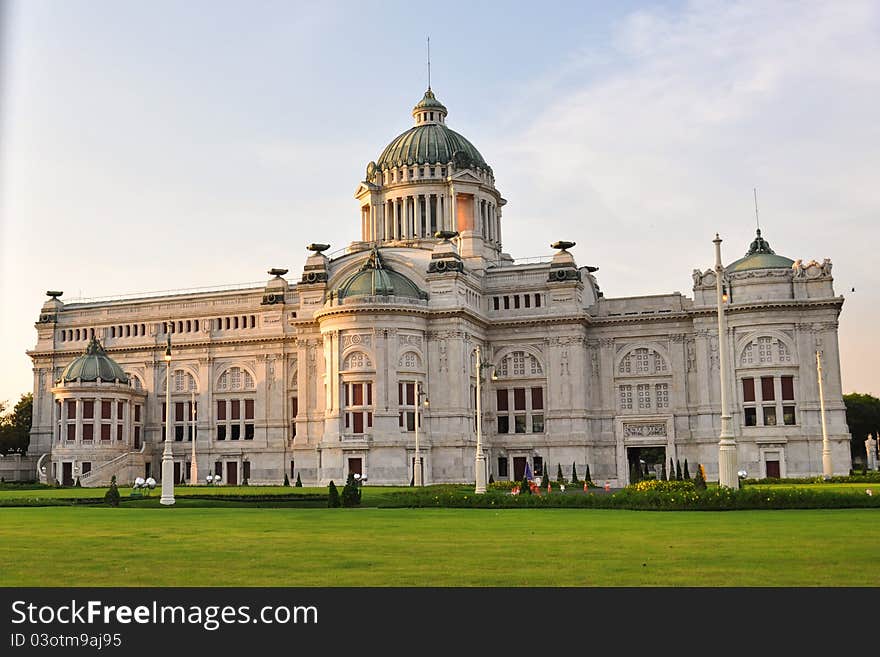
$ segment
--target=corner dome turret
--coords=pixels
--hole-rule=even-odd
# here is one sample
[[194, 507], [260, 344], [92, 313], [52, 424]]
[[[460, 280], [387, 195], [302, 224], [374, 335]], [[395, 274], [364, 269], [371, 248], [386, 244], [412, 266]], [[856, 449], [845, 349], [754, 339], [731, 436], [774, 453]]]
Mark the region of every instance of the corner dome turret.
[[425, 300], [429, 296], [405, 276], [388, 267], [382, 260], [378, 249], [374, 247], [369, 258], [359, 270], [345, 279], [335, 291], [335, 297], [341, 301], [346, 298], [365, 296], [386, 296], [405, 297]]
[[761, 230], [757, 229], [756, 237], [752, 242], [745, 256], [731, 263], [725, 268], [728, 273], [759, 269], [790, 269], [794, 263], [794, 260], [775, 254], [769, 244], [761, 235]]
[[72, 361], [62, 372], [59, 383], [82, 382], [95, 382], [99, 381], [111, 383], [118, 381], [119, 383], [128, 384], [129, 378], [120, 365], [107, 354], [98, 340], [92, 336], [83, 354]]

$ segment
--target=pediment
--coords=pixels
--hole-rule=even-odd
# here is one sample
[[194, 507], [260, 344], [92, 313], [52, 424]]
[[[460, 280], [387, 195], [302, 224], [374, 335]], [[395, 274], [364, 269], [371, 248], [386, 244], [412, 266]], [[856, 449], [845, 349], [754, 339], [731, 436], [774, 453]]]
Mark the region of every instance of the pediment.
[[358, 185], [358, 186], [354, 194], [355, 198], [359, 198], [366, 193], [378, 191], [379, 187], [374, 184], [364, 181]]
[[453, 182], [481, 184], [483, 182], [468, 170], [462, 170], [464, 171], [459, 171], [452, 175], [451, 179]]

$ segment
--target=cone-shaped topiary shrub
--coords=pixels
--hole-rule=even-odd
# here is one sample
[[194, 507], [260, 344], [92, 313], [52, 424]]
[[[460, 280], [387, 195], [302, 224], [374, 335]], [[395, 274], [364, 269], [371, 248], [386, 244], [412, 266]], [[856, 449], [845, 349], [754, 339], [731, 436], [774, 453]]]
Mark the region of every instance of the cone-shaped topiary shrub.
[[335, 483], [331, 480], [329, 484], [328, 495], [328, 507], [333, 508], [340, 507], [341, 505], [339, 493]]
[[116, 481], [116, 476], [114, 475], [111, 479], [110, 487], [105, 494], [104, 499], [104, 503], [114, 507], [118, 507], [120, 503], [120, 493], [119, 493]]
[[299, 472], [298, 471], [295, 485], [295, 487], [301, 487], [303, 486]]
[[576, 469], [576, 465], [573, 461], [572, 468], [571, 484], [577, 484], [581, 482], [578, 478]]
[[690, 480], [691, 478], [689, 472], [688, 461], [689, 460], [685, 459], [684, 466], [683, 476], [685, 480]]
[[283, 482], [283, 486], [288, 487], [290, 486], [290, 483], [288, 475], [285, 473]]
[[360, 505], [361, 499], [361, 492], [359, 483], [354, 477], [354, 473], [349, 473], [346, 484], [342, 491], [341, 500], [343, 506], [347, 507], [351, 507]]

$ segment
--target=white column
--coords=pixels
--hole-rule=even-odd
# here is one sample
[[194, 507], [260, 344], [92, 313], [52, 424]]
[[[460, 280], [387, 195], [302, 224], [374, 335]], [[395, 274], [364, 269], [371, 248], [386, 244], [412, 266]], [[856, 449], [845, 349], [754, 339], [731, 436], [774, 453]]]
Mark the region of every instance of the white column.
[[823, 372], [820, 351], [816, 350], [817, 371], [820, 405], [820, 414], [823, 442], [822, 458], [823, 464], [823, 479], [829, 479], [833, 474], [833, 467], [831, 450], [827, 432], [825, 410], [823, 380]]
[[111, 444], [115, 444], [118, 433], [117, 424], [119, 420], [117, 411], [118, 407], [118, 398], [115, 397], [111, 399], [111, 421], [110, 440]]
[[720, 246], [722, 241], [717, 234], [714, 241], [716, 260], [715, 266], [716, 280], [716, 293], [718, 324], [718, 337], [721, 413], [721, 430], [719, 438], [719, 485], [735, 489], [739, 488], [739, 481], [737, 471], [737, 447], [731, 428], [731, 417], [728, 405], [727, 359], [728, 343], [726, 318], [722, 298], [722, 279], [724, 271], [721, 261], [721, 251]]
[[78, 447], [82, 445], [83, 429], [83, 403], [82, 399], [76, 399], [76, 424], [75, 443]]
[[401, 233], [401, 220], [400, 203], [400, 199], [396, 198], [393, 200], [394, 208], [394, 222], [393, 229], [394, 239], [396, 240], [400, 239]]
[[450, 210], [451, 226], [450, 230], [454, 231], [458, 231], [457, 224], [457, 212], [455, 194], [454, 188], [450, 188], [449, 201], [450, 199]]

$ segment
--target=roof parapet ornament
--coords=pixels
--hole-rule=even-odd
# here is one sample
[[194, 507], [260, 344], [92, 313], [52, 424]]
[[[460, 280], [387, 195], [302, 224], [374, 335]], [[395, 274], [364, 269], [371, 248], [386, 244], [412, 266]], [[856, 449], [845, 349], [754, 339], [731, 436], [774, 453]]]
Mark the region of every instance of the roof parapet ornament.
[[558, 249], [562, 251], [566, 251], [566, 250], [575, 246], [577, 242], [569, 241], [564, 241], [560, 240], [555, 242], [551, 244], [551, 248]]
[[322, 253], [330, 248], [330, 244], [316, 243], [312, 243], [307, 246], [306, 249], [318, 253]]
[[50, 290], [45, 292], [45, 294], [52, 299], [57, 300], [57, 297], [59, 297], [63, 295], [63, 291]]
[[283, 275], [287, 274], [289, 270], [284, 268], [271, 268], [267, 273], [277, 278], [281, 278]]
[[459, 232], [457, 231], [442, 230], [434, 232], [434, 237], [438, 239], [442, 239], [448, 241], [454, 238], [459, 236]]

